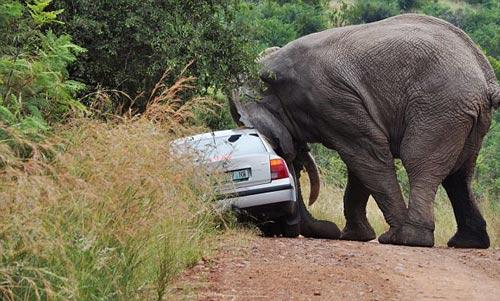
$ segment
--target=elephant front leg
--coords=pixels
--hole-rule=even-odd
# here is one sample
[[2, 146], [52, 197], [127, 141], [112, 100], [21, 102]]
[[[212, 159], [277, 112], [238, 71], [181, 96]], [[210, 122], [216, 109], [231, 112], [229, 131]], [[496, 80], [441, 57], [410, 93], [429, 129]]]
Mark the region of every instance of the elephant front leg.
[[344, 213], [346, 220], [346, 224], [343, 230], [342, 229], [341, 239], [345, 240], [364, 241], [369, 241], [374, 239], [376, 235], [366, 216], [366, 206], [370, 193], [366, 188], [353, 173], [349, 171], [348, 174], [348, 181], [344, 196]]
[[[378, 239], [380, 243], [389, 244], [397, 244], [397, 232], [402, 228], [403, 224], [407, 217], [407, 211], [397, 179], [393, 161], [394, 160], [387, 144], [381, 142], [378, 145], [374, 143], [370, 145], [366, 144], [361, 146], [352, 145], [348, 145], [339, 153], [350, 170], [374, 198], [378, 206], [382, 212], [386, 221], [390, 227], [388, 231], [381, 235]], [[353, 210], [348, 208], [348, 213], [354, 212], [359, 212], [359, 209]], [[361, 219], [359, 213], [356, 218]], [[366, 218], [365, 211], [363, 213], [365, 220]], [[363, 196], [365, 199], [366, 191]], [[363, 205], [366, 206], [366, 200]]]

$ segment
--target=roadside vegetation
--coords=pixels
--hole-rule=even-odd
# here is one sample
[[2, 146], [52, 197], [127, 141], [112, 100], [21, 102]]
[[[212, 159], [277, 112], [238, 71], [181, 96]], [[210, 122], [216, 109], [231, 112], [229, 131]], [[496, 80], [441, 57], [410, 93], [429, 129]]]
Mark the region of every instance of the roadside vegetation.
[[[185, 268], [199, 261], [211, 248], [219, 235], [231, 225], [230, 218], [219, 216], [212, 208], [214, 193], [211, 179], [202, 180], [196, 175], [205, 174], [187, 158], [172, 158], [168, 144], [177, 137], [207, 130], [233, 127], [224, 94], [244, 74], [256, 75], [255, 57], [266, 47], [279, 46], [306, 34], [332, 27], [375, 21], [404, 12], [419, 12], [443, 18], [464, 29], [483, 49], [500, 78], [500, 3], [495, 0], [447, 1], [442, 0], [256, 1], [245, 0], [223, 1], [155, 1], [121, 0], [104, 2], [83, 0], [0, 0], [0, 300], [146, 300], [167, 298], [170, 281]], [[500, 227], [500, 115], [498, 111], [477, 163], [474, 188], [488, 223], [493, 246], [499, 247]], [[322, 194], [312, 210], [316, 216], [331, 219], [342, 225], [342, 190], [346, 181], [345, 167], [335, 152], [313, 146], [323, 177]], [[452, 211], [444, 192], [440, 190], [436, 204], [436, 235], [438, 244], [444, 244], [456, 229]], [[387, 227], [374, 203], [370, 200], [369, 216], [378, 234]], [[403, 169], [398, 162], [398, 172], [404, 192], [409, 192]]]

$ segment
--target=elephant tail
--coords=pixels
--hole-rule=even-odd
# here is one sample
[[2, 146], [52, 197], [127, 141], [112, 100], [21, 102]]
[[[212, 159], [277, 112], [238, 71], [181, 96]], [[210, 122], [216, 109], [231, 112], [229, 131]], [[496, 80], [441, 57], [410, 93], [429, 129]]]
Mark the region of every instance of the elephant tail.
[[491, 83], [489, 87], [489, 91], [488, 95], [490, 102], [491, 106], [493, 109], [494, 110], [498, 109], [500, 104], [500, 86], [497, 84], [495, 83]]

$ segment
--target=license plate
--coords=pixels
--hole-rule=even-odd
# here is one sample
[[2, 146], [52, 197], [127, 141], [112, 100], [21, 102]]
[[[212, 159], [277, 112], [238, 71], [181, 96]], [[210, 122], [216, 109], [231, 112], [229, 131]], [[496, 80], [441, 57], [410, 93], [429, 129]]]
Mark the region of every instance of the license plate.
[[232, 171], [232, 180], [236, 182], [248, 180], [250, 176], [250, 169], [244, 169], [240, 170]]

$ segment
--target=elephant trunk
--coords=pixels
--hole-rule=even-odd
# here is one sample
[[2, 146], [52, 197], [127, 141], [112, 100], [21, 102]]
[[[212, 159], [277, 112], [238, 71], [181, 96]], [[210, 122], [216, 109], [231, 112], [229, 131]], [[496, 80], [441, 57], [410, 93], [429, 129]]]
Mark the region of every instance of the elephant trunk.
[[[330, 239], [339, 239], [341, 234], [340, 230], [335, 223], [328, 221], [315, 219], [308, 211], [303, 201], [300, 182], [300, 170], [307, 165], [312, 163], [307, 163], [309, 155], [304, 155], [294, 160], [291, 170], [295, 178], [297, 198], [297, 207], [300, 218], [300, 234], [306, 237]], [[319, 193], [319, 175], [318, 177], [317, 185]], [[312, 186], [316, 184], [311, 184]]]

